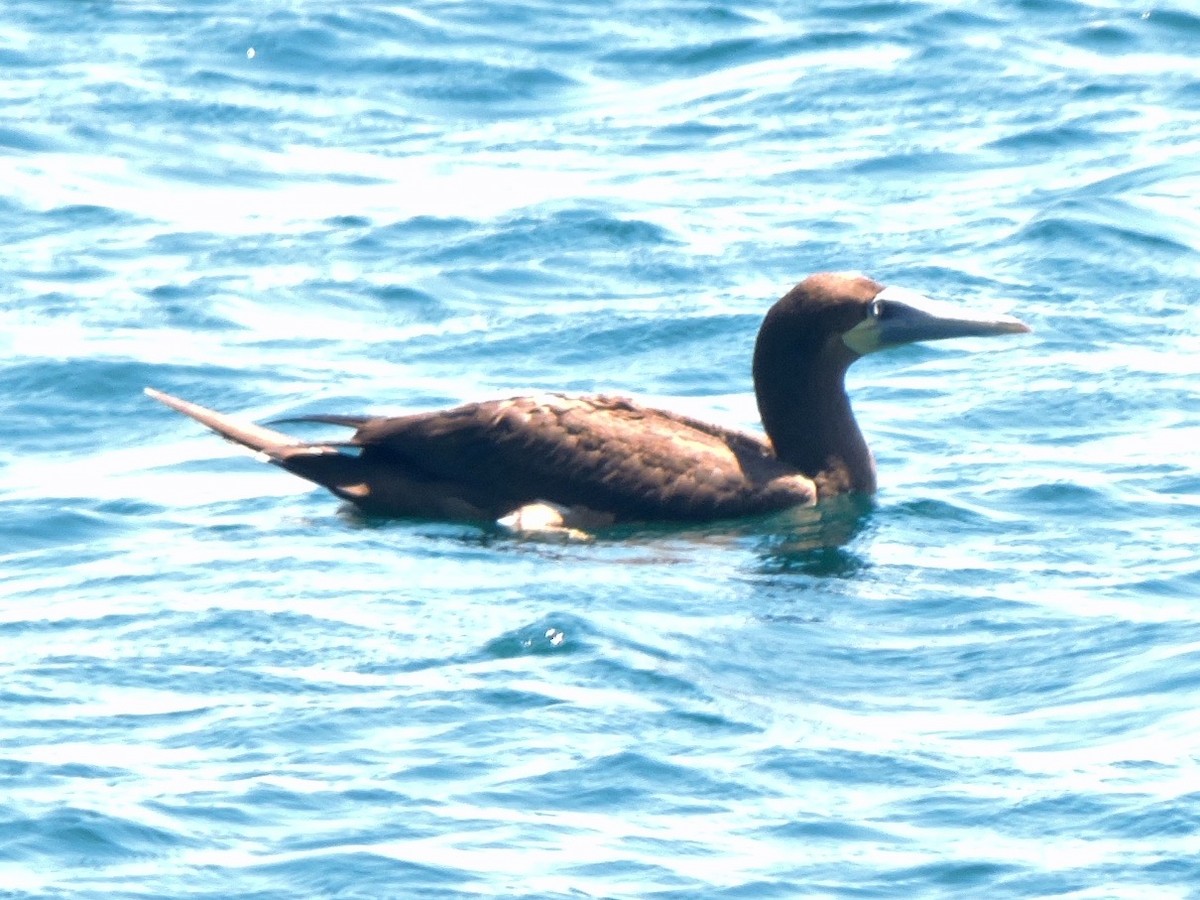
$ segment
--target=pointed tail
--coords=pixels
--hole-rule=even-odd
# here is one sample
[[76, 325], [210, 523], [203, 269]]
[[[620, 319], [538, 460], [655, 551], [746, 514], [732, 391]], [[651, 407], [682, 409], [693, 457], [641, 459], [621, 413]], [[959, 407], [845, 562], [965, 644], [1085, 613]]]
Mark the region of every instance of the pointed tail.
[[236, 419], [146, 386], [144, 393], [171, 408], [199, 422], [226, 439], [252, 450], [261, 458], [328, 489], [344, 499], [361, 502], [370, 492], [363, 478], [363, 468], [358, 458], [339, 452], [336, 445], [306, 443], [281, 432]]
[[199, 422], [229, 440], [262, 454], [277, 462], [280, 458], [279, 452], [284, 448], [297, 446], [303, 442], [283, 433], [249, 423], [240, 422], [230, 417], [146, 386], [144, 393], [171, 408]]

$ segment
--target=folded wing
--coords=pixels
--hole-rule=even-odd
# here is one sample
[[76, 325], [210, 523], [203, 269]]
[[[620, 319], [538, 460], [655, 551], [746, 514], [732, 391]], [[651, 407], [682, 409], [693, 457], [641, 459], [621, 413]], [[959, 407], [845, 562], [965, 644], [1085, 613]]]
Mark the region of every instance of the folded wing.
[[466, 405], [433, 413], [370, 421], [359, 428], [351, 443], [361, 447], [363, 463], [400, 467], [435, 482], [457, 486], [463, 500], [497, 516], [535, 499], [611, 513], [619, 519], [707, 519], [758, 512], [811, 502], [811, 482], [777, 461], [767, 445], [754, 437], [614, 397], [577, 397], [549, 394]]

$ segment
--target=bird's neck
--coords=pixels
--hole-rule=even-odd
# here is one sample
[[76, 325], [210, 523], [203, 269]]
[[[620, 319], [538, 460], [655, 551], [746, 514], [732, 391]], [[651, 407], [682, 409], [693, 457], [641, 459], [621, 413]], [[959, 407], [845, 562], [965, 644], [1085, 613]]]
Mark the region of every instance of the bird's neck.
[[765, 430], [779, 459], [802, 472], [814, 481], [821, 497], [850, 492], [873, 493], [877, 485], [873, 458], [854, 417], [844, 383], [846, 370], [855, 357], [838, 340], [829, 342], [797, 361], [795, 355], [756, 353], [754, 375], [759, 410]]

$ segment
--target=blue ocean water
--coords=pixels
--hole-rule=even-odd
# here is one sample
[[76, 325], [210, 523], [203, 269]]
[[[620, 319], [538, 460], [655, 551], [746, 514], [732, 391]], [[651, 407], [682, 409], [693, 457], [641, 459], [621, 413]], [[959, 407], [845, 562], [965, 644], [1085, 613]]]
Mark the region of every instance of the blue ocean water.
[[[0, 897], [40, 897], [1172, 897], [1200, 891], [1200, 313], [1200, 14], [1184, 3], [1067, 0], [957, 4], [867, 0], [458, 3], [8, 0], [0, 14], [0, 322], [0, 693]], [[763, 310], [806, 273], [843, 268], [1029, 321], [1031, 336], [906, 348], [859, 362], [849, 379], [857, 413], [879, 462], [881, 491], [869, 504], [730, 526], [627, 530], [584, 545], [519, 541], [468, 525], [364, 521], [298, 480], [256, 462], [141, 394], [147, 384], [250, 419], [302, 413], [412, 410], [536, 389], [621, 392], [745, 428], [757, 427], [748, 358]]]

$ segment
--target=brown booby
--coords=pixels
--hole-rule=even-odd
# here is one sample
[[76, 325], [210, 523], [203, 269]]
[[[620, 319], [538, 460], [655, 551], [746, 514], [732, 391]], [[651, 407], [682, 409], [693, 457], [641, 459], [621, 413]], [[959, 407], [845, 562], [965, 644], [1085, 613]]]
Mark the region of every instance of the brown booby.
[[853, 492], [870, 493], [876, 489], [875, 463], [852, 413], [843, 380], [849, 365], [870, 352], [919, 341], [1028, 332], [1027, 325], [1009, 316], [976, 316], [902, 288], [886, 287], [864, 276], [826, 273], [809, 276], [777, 301], [765, 315], [753, 354], [753, 382], [767, 440], [615, 396], [570, 396], [553, 393], [466, 404], [450, 409], [392, 417], [320, 415], [289, 419], [352, 427], [355, 433], [343, 442], [305, 442], [268, 428], [242, 422], [153, 389], [145, 393], [286, 470], [315, 483], [370, 514], [462, 520], [497, 520], [517, 530], [586, 527], [624, 521], [709, 521], [771, 512]]

